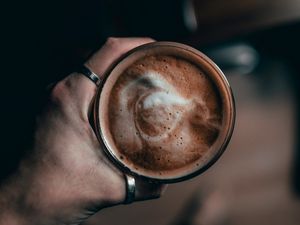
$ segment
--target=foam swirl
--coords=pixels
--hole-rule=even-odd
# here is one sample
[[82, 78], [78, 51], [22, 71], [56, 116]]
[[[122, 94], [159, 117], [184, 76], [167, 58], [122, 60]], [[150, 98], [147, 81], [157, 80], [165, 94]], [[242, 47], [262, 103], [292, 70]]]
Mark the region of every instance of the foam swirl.
[[[147, 72], [134, 81], [130, 82], [122, 92], [120, 96], [121, 108], [125, 110], [123, 111], [131, 120], [127, 122], [129, 126], [134, 128], [134, 131], [139, 134], [142, 139], [148, 142], [158, 142], [168, 137], [178, 125], [181, 118], [181, 110], [190, 104], [190, 100], [186, 99], [179, 95], [173, 87], [159, 74], [155, 72]], [[128, 115], [134, 115], [132, 117]]]

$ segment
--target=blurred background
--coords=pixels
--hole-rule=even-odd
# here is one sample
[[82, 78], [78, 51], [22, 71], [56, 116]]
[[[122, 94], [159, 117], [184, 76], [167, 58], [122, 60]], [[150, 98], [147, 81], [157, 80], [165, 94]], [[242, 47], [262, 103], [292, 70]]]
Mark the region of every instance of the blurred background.
[[115, 225], [119, 224], [146, 225], [225, 225], [245, 224], [266, 225], [299, 224], [300, 218], [300, 64], [300, 0], [226, 0], [153, 0], [149, 1], [133, 0], [119, 0], [45, 1], [11, 1], [2, 6], [1, 21], [2, 67], [1, 86], [1, 135], [0, 176], [2, 180], [13, 171], [24, 151], [29, 144], [35, 116], [40, 109], [45, 95], [45, 88], [48, 84], [59, 80], [83, 63], [87, 56], [102, 45], [109, 36], [121, 37], [126, 36], [148, 36], [160, 41], [176, 41], [191, 45], [208, 55], [221, 67], [231, 84], [236, 99], [237, 113], [236, 126], [232, 140], [222, 158], [205, 173], [187, 182], [172, 185], [163, 197], [158, 200], [105, 209], [87, 221], [85, 225]]

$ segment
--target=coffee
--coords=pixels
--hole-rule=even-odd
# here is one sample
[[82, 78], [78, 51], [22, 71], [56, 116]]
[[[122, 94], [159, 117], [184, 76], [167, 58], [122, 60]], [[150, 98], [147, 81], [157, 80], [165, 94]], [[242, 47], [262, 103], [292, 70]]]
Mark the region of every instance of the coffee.
[[203, 69], [196, 61], [173, 51], [158, 51], [149, 51], [133, 60], [115, 71], [117, 75], [107, 78], [102, 91], [98, 110], [99, 126], [105, 146], [117, 161], [133, 172], [146, 177], [165, 180], [179, 178], [193, 173], [206, 166], [211, 159], [217, 154], [220, 147], [216, 148], [217, 141], [220, 137], [229, 115], [224, 116], [228, 101], [224, 101], [224, 95], [218, 83], [208, 70]]

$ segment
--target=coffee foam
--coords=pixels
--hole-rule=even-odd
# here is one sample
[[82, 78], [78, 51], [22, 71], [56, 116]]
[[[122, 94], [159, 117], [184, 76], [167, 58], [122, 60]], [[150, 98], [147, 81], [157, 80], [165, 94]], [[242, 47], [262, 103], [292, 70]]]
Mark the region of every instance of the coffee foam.
[[117, 150], [116, 154], [118, 158], [138, 171], [151, 174], [155, 173], [162, 176], [180, 168], [195, 169], [208, 158], [212, 146], [218, 137], [222, 124], [222, 104], [219, 95], [211, 81], [200, 68], [183, 59], [172, 56], [157, 56], [153, 55], [139, 60], [127, 68], [123, 74], [117, 79], [110, 94], [108, 110], [109, 130]]

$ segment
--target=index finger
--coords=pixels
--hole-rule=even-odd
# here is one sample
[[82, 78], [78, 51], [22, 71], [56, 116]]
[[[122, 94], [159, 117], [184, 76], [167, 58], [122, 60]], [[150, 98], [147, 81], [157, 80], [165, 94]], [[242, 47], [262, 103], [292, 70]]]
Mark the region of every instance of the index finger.
[[84, 64], [101, 78], [104, 74], [108, 67], [124, 54], [130, 50], [134, 48], [147, 43], [154, 42], [154, 40], [150, 38], [108, 38], [104, 46], [91, 57], [91, 58]]

